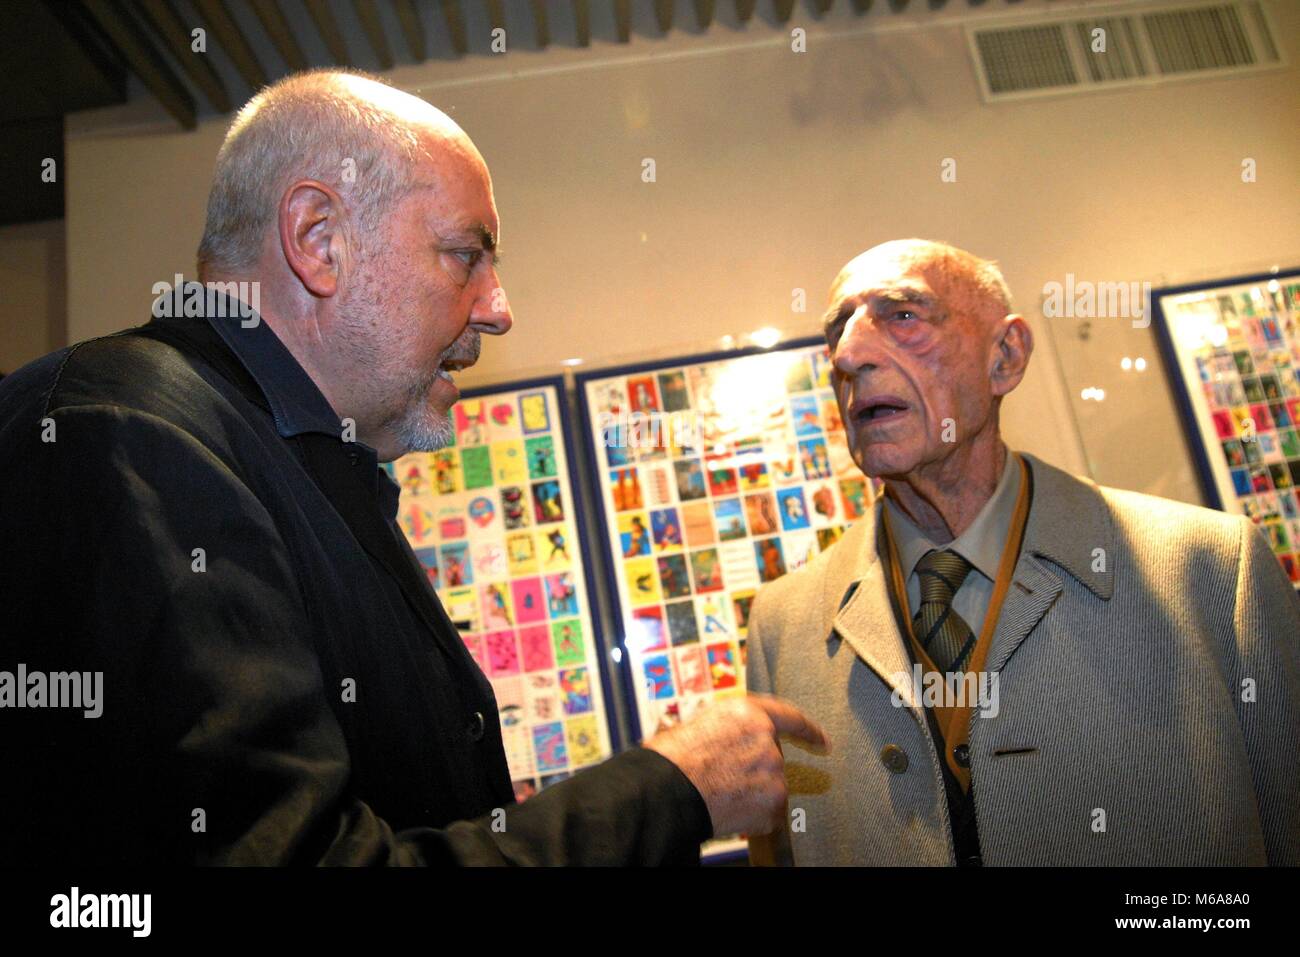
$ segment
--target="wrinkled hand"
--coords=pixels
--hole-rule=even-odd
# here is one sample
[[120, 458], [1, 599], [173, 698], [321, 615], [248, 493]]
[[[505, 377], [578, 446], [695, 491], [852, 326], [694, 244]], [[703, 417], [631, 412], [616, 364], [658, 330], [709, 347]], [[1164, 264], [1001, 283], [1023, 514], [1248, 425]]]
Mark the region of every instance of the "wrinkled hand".
[[785, 734], [818, 750], [829, 751], [829, 738], [819, 726], [791, 703], [771, 696], [751, 694], [747, 697], [716, 701], [691, 720], [654, 735], [643, 744], [676, 764], [702, 795], [708, 807], [716, 834], [770, 834], [783, 815], [787, 797], [784, 775], [784, 762], [777, 736]]

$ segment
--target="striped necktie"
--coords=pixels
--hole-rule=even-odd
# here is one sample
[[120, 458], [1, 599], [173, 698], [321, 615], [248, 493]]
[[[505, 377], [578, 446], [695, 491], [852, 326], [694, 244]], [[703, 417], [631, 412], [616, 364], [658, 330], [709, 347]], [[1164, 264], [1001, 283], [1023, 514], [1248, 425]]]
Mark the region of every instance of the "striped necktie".
[[943, 673], [959, 671], [969, 658], [975, 642], [975, 637], [970, 627], [952, 608], [953, 598], [972, 568], [971, 564], [956, 552], [931, 550], [916, 565], [921, 597], [920, 606], [913, 618], [913, 632], [924, 651]]

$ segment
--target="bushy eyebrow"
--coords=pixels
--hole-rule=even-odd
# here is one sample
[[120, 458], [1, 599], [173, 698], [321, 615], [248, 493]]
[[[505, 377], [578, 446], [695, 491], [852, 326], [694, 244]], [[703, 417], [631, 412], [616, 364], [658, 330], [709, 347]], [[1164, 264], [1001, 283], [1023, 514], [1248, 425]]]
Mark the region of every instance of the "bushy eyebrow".
[[451, 244], [477, 241], [484, 251], [492, 253], [492, 261], [494, 266], [500, 263], [501, 257], [498, 251], [496, 235], [482, 222], [475, 222], [455, 228], [450, 233], [438, 235], [439, 241], [445, 244]]
[[[939, 303], [936, 297], [916, 289], [901, 287], [874, 291], [865, 298], [868, 304], [884, 303], [891, 304], [913, 305], [932, 311], [938, 311]], [[856, 309], [860, 300], [856, 297], [848, 297], [833, 305], [823, 314], [823, 327], [828, 328], [837, 321], [848, 318]]]

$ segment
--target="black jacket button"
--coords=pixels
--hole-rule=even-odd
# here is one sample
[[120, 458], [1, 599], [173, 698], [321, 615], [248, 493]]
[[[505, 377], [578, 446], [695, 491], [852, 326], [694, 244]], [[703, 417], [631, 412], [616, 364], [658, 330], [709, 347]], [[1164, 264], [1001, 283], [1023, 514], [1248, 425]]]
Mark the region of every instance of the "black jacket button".
[[888, 770], [895, 774], [903, 774], [907, 769], [910, 762], [906, 753], [901, 747], [894, 744], [888, 744], [882, 749], [880, 757], [883, 764]]
[[970, 768], [970, 753], [968, 744], [963, 743], [956, 746], [953, 751], [954, 758], [957, 765], [962, 768]]
[[468, 727], [468, 735], [471, 741], [477, 742], [483, 738], [485, 729], [485, 721], [482, 712], [475, 711], [470, 720]]

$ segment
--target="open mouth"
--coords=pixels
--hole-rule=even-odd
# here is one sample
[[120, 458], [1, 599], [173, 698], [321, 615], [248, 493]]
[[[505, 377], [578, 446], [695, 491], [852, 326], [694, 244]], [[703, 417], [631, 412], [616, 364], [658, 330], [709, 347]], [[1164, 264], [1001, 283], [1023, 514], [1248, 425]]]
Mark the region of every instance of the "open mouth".
[[449, 383], [454, 384], [453, 373], [458, 372], [473, 365], [473, 360], [450, 358], [446, 358], [438, 367], [436, 371], [436, 376], [441, 379]]
[[859, 422], [872, 424], [881, 423], [901, 417], [908, 410], [908, 406], [900, 400], [893, 397], [874, 397], [855, 404], [854, 418]]

